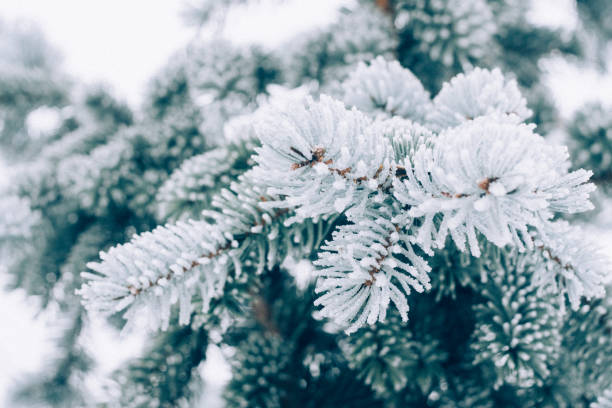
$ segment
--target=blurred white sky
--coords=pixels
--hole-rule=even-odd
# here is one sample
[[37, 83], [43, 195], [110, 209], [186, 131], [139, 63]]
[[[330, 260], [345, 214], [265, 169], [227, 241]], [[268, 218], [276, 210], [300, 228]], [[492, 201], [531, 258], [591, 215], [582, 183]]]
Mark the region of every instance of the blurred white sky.
[[[139, 104], [144, 86], [152, 75], [165, 63], [171, 54], [189, 41], [195, 39], [195, 29], [184, 26], [178, 14], [187, 3], [179, 0], [0, 0], [0, 17], [9, 21], [32, 20], [40, 25], [50, 42], [63, 54], [65, 71], [86, 82], [102, 81], [110, 84], [118, 95], [134, 105]], [[34, 302], [19, 291], [10, 294], [0, 293], [0, 406], [4, 406], [3, 401], [7, 388], [17, 376], [40, 367], [51, 348], [47, 338], [53, 333], [48, 316], [35, 317], [36, 307]], [[238, 43], [259, 42], [268, 46], [276, 46], [300, 31], [333, 20], [336, 7], [351, 0], [294, 0], [282, 5], [276, 0], [262, 0], [262, 4], [241, 8], [228, 16], [226, 28], [229, 37]], [[588, 99], [603, 99], [612, 105], [612, 76], [604, 76], [593, 70], [586, 70], [561, 61], [553, 61], [545, 66], [551, 73], [550, 82], [564, 117], [569, 117], [570, 113]], [[139, 347], [139, 339], [121, 343], [108, 335], [108, 331], [97, 323], [95, 335], [87, 334], [92, 351], [106, 360], [101, 371], [108, 372]], [[537, 0], [532, 18], [542, 24], [571, 26], [577, 23], [571, 9], [572, 0]], [[213, 350], [211, 357], [214, 367], [210, 365], [203, 371], [215, 385], [228, 379], [218, 368], [221, 360], [218, 350]], [[0, 162], [0, 184], [9, 180]]]
[[3, 0], [0, 4], [0, 16], [10, 20], [23, 19], [32, 20], [39, 25], [52, 45], [56, 46], [64, 56], [66, 71], [78, 78], [88, 81], [103, 80], [111, 84], [120, 92], [134, 102], [147, 77], [150, 77], [176, 47], [188, 39], [190, 32], [181, 25], [177, 16], [181, 1], [115, 0], [93, 1], [71, 0]]
[[[117, 93], [133, 103], [138, 102], [145, 84], [178, 48], [196, 36], [196, 29], [184, 25], [179, 15], [189, 4], [197, 4], [197, 0], [103, 0], [1, 0], [0, 5], [0, 16], [9, 20], [28, 19], [38, 23], [51, 43], [58, 48], [64, 57], [66, 71], [84, 81], [104, 81], [112, 85]], [[287, 35], [333, 19], [335, 10], [341, 0], [305, 0], [282, 3], [277, 0], [263, 0], [258, 4], [239, 8], [228, 16], [227, 25], [231, 39], [239, 43], [258, 42], [274, 46], [287, 39]]]

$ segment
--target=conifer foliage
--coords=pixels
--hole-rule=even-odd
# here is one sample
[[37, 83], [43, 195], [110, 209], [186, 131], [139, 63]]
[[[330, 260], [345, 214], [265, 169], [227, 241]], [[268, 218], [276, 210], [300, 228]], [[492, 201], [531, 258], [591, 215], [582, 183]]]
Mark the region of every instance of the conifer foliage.
[[[547, 126], [562, 128], [562, 122], [543, 123], [533, 95], [546, 98], [534, 60], [550, 52], [581, 54], [553, 31], [530, 25], [523, 2], [431, 0], [361, 1], [341, 10], [336, 23], [301, 35], [292, 51], [239, 48], [219, 37], [180, 51], [150, 84], [146, 99], [137, 115], [106, 92], [95, 88], [74, 99], [46, 144], [0, 198], [0, 252], [16, 285], [44, 298], [46, 305], [58, 304], [72, 323], [62, 341], [67, 357], [34, 383], [22, 385], [16, 396], [56, 406], [94, 405], [77, 381], [90, 369], [78, 338], [90, 315], [107, 317], [125, 333], [145, 329], [152, 339], [145, 354], [126, 363], [114, 374], [116, 392], [102, 406], [157, 407], [194, 406], [207, 388], [197, 374], [209, 345], [221, 346], [232, 368], [232, 377], [223, 394], [226, 406], [299, 407], [344, 406], [476, 407], [517, 406], [607, 407], [612, 399], [610, 280], [612, 260], [573, 215], [592, 210], [591, 193], [610, 176], [610, 115], [602, 108], [587, 108], [569, 125], [570, 150], [545, 138]], [[512, 39], [519, 31], [540, 44], [521, 58]], [[223, 13], [205, 1], [192, 17], [200, 22]], [[60, 378], [64, 387], [48, 393]]]

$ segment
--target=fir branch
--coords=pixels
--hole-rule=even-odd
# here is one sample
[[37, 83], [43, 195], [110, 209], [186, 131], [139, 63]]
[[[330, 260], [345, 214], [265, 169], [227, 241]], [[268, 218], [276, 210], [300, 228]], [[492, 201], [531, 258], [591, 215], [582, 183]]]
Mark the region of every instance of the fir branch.
[[282, 200], [271, 201], [265, 206], [294, 209], [296, 215], [288, 219], [288, 223], [339, 213], [358, 203], [365, 202], [370, 194], [376, 192], [389, 181], [392, 170], [392, 151], [389, 141], [378, 134], [377, 130], [363, 114], [354, 110], [347, 110], [342, 103], [322, 95], [319, 103], [309, 98], [304, 105], [293, 104], [287, 108], [270, 112], [257, 128], [262, 144], [255, 159], [258, 165], [254, 170], [256, 178], [267, 186], [270, 194], [281, 196]]
[[400, 116], [423, 124], [432, 107], [429, 94], [415, 75], [410, 71], [404, 68], [396, 61], [388, 61], [380, 56], [366, 64], [360, 63], [357, 68], [342, 84], [344, 94], [342, 99], [349, 106], [353, 106], [362, 111], [382, 116]]
[[604, 284], [608, 281], [612, 268], [612, 261], [605, 253], [602, 247], [585, 234], [579, 227], [573, 227], [562, 221], [548, 224], [534, 239], [542, 260], [538, 265], [534, 274], [534, 283], [538, 285], [542, 293], [553, 293], [559, 297], [561, 308], [564, 308], [563, 295], [567, 295], [572, 309], [577, 310], [583, 297], [588, 300], [595, 297], [603, 297], [605, 293]]
[[[188, 223], [179, 223], [158, 228], [153, 231], [135, 237], [131, 242], [114, 248], [100, 255], [102, 262], [87, 264], [96, 274], [85, 272], [81, 274], [86, 281], [79, 292], [82, 297], [86, 308], [107, 314], [112, 314], [128, 308], [124, 316], [131, 325], [139, 319], [144, 319], [146, 324], [153, 329], [165, 328], [169, 325], [171, 303], [180, 300], [180, 323], [187, 324], [191, 311], [191, 298], [196, 287], [201, 290], [204, 301], [204, 308], [208, 305], [207, 300], [221, 291], [226, 280], [226, 271], [219, 259], [228, 242], [220, 233], [205, 222], [194, 222]], [[213, 271], [199, 277], [194, 271], [213, 262]]]
[[280, 57], [283, 62], [285, 79], [290, 86], [300, 86], [313, 79], [324, 89], [330, 90], [334, 88], [335, 82], [345, 79], [359, 61], [366, 61], [380, 55], [388, 57], [392, 57], [397, 48], [397, 39], [392, 19], [369, 1], [356, 3], [353, 7], [342, 7], [339, 11], [338, 19], [331, 25], [292, 39], [285, 47], [281, 47]]
[[228, 187], [230, 182], [239, 174], [239, 170], [235, 168], [235, 164], [240, 158], [238, 153], [226, 147], [221, 147], [186, 160], [164, 183], [160, 188], [156, 197], [158, 204], [158, 218], [163, 220], [170, 219], [181, 219], [186, 216], [190, 218], [197, 215], [200, 211], [209, 205], [213, 195], [224, 187]]
[[474, 66], [481, 65], [488, 54], [496, 51], [496, 44], [492, 41], [497, 28], [487, 0], [395, 0], [396, 8], [395, 26], [399, 33], [400, 42], [398, 58], [404, 66], [408, 66], [415, 70], [424, 82], [428, 82], [430, 90], [438, 89], [442, 82], [458, 72], [470, 70]]
[[527, 102], [521, 93], [515, 80], [507, 80], [499, 69], [491, 70], [477, 68], [466, 74], [459, 74], [443, 85], [442, 89], [434, 99], [433, 107], [428, 116], [428, 124], [435, 129], [442, 130], [446, 128], [453, 127], [482, 116], [495, 115], [502, 117], [506, 116], [508, 120], [519, 123], [531, 116], [532, 112], [527, 107]]
[[81, 275], [88, 280], [79, 291], [87, 308], [107, 314], [112, 314], [127, 308], [124, 316], [128, 321], [126, 329], [142, 320], [152, 329], [168, 328], [172, 304], [179, 301], [179, 323], [184, 324], [188, 323], [192, 310], [192, 297], [198, 289], [201, 294], [203, 310], [208, 310], [211, 299], [222, 295], [227, 277], [240, 276], [243, 262], [248, 265], [257, 263], [256, 273], [261, 273], [267, 265], [271, 267], [282, 262], [295, 245], [294, 240], [300, 244], [297, 253], [307, 253], [318, 246], [322, 236], [310, 222], [298, 227], [281, 231], [282, 220], [291, 212], [287, 209], [263, 210], [260, 205], [272, 198], [251, 182], [251, 174], [247, 173], [228, 190], [224, 190], [213, 199], [213, 204], [219, 211], [204, 211], [205, 221], [178, 222], [135, 237], [130, 243], [118, 246], [101, 255], [101, 262], [87, 264], [96, 274], [85, 272]]
[[569, 137], [568, 143], [571, 150], [572, 161], [576, 167], [585, 167], [591, 169], [594, 173], [593, 181], [596, 183], [604, 185], [610, 182], [612, 178], [612, 137], [612, 111], [609, 107], [605, 107], [598, 103], [589, 103], [576, 112], [572, 118], [568, 129]]
[[486, 271], [490, 278], [483, 289], [484, 303], [476, 305], [474, 309], [481, 324], [476, 328], [472, 348], [476, 354], [475, 363], [493, 362], [497, 376], [496, 386], [507, 383], [525, 387], [533, 387], [535, 383], [541, 386], [551, 373], [551, 369], [559, 355], [560, 343], [560, 331], [562, 312], [555, 306], [551, 296], [542, 296], [532, 282], [533, 270], [533, 260], [528, 256], [512, 253], [502, 256], [501, 263]]
[[[565, 149], [547, 145], [541, 137], [533, 133], [531, 127], [524, 125], [517, 125], [494, 116], [480, 118], [444, 132], [434, 140], [431, 147], [421, 146], [409, 162], [403, 164], [407, 171], [406, 177], [393, 181], [394, 195], [403, 204], [411, 206], [409, 213], [413, 217], [425, 217], [416, 240], [427, 252], [433, 247], [442, 247], [449, 233], [457, 246], [463, 250], [467, 239], [470, 248], [475, 257], [480, 254], [475, 230], [479, 231], [490, 241], [499, 246], [510, 244], [523, 248], [532, 244], [527, 227], [542, 228], [553, 212], [578, 212], [593, 208], [587, 197], [594, 187], [588, 180], [590, 173], [583, 170], [567, 173], [567, 153]], [[435, 232], [434, 219], [438, 214], [442, 215], [441, 223]]]
[[430, 269], [425, 260], [415, 254], [411, 246], [413, 239], [409, 234], [410, 223], [397, 214], [397, 210], [390, 206], [383, 205], [365, 209], [361, 214], [361, 218], [353, 224], [341, 226], [333, 233], [333, 239], [324, 246], [315, 264], [322, 268], [317, 272], [318, 277], [316, 289], [317, 293], [325, 292], [315, 301], [315, 305], [322, 305], [321, 314], [334, 320], [350, 333], [355, 331], [366, 323], [373, 324], [377, 321], [384, 321], [390, 300], [396, 305], [403, 320], [407, 320], [408, 304], [406, 298], [411, 292], [411, 287], [419, 293], [430, 288], [428, 273]]

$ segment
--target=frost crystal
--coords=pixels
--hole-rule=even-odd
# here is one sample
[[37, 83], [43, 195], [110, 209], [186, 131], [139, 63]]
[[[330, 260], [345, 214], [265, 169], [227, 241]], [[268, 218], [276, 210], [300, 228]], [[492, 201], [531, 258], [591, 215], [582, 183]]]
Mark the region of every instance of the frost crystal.
[[545, 261], [535, 270], [534, 283], [544, 291], [550, 291], [560, 295], [567, 294], [572, 309], [577, 310], [583, 297], [587, 299], [605, 296], [604, 284], [609, 283], [612, 273], [612, 260], [597, 243], [578, 227], [574, 227], [563, 221], [549, 224], [535, 240], [536, 247]]
[[514, 115], [516, 123], [530, 117], [532, 112], [528, 109], [526, 100], [521, 94], [515, 80], [506, 80], [499, 69], [490, 70], [475, 68], [471, 73], [458, 75], [443, 85], [442, 89], [434, 99], [434, 108], [429, 117], [431, 125], [440, 129], [455, 126], [478, 117], [494, 114]]
[[224, 285], [231, 256], [223, 252], [230, 248], [223, 234], [206, 223], [193, 221], [189, 223], [179, 223], [162, 227], [135, 237], [131, 242], [114, 247], [100, 255], [102, 262], [91, 262], [87, 266], [97, 273], [83, 272], [83, 277], [88, 279], [80, 290], [85, 306], [89, 309], [105, 314], [112, 314], [128, 308], [124, 316], [128, 321], [128, 325], [141, 324], [153, 330], [168, 327], [172, 305], [178, 302], [180, 311], [179, 321], [183, 324], [189, 322], [192, 310], [192, 297], [198, 289], [201, 293], [205, 309], [211, 298], [221, 295]]
[[392, 217], [391, 208], [383, 207], [376, 209], [367, 209], [360, 220], [354, 224], [342, 226], [333, 235], [333, 240], [325, 245], [315, 264], [320, 267], [316, 288], [317, 293], [325, 292], [314, 303], [322, 306], [321, 314], [330, 318], [346, 328], [347, 333], [353, 332], [366, 323], [371, 324], [385, 319], [389, 303], [393, 302], [399, 311], [403, 320], [407, 321], [408, 303], [406, 298], [411, 292], [411, 287], [419, 293], [430, 287], [428, 273], [430, 269], [425, 260], [415, 254], [411, 246], [412, 238], [401, 225], [406, 225]]
[[[479, 267], [495, 263], [507, 249], [514, 254], [528, 249], [534, 280], [523, 277], [489, 278], [490, 288], [519, 285], [516, 298], [535, 291], [551, 297], [566, 293], [574, 309], [583, 298], [602, 296], [609, 263], [577, 231], [552, 219], [558, 212], [573, 213], [590, 209], [590, 171], [570, 171], [567, 149], [549, 144], [528, 125], [521, 123], [530, 113], [515, 81], [507, 81], [499, 70], [476, 69], [445, 84], [433, 103], [417, 78], [397, 62], [380, 57], [360, 66], [342, 85], [344, 102], [322, 94], [318, 100], [304, 94], [312, 90], [307, 86], [292, 91], [268, 86], [270, 96], [243, 95], [250, 104], [263, 104], [263, 108], [231, 120], [214, 120], [218, 128], [223, 121], [225, 138], [214, 148], [182, 162], [157, 193], [158, 211], [167, 217], [201, 216], [202, 221], [180, 222], [146, 233], [101, 255], [102, 261], [87, 265], [96, 273], [84, 273], [86, 281], [80, 292], [88, 309], [111, 314], [123, 310], [129, 326], [142, 319], [153, 328], [168, 328], [174, 304], [178, 303], [179, 322], [189, 323], [194, 294], [207, 312], [211, 298], [234, 295], [222, 291], [242, 279], [259, 279], [271, 269], [317, 255], [315, 288], [320, 314], [337, 322], [348, 334], [385, 319], [392, 303], [403, 321], [408, 320], [409, 294], [429, 290], [431, 268], [422, 255], [432, 255], [452, 240], [459, 250], [484, 257], [472, 265], [484, 286], [488, 275]], [[106, 159], [82, 167], [79, 160], [60, 162], [58, 178], [86, 209], [104, 190], [86, 180], [103, 178], [106, 166], [120, 166], [122, 155], [133, 155], [120, 137], [113, 143], [92, 151], [90, 157]], [[227, 92], [238, 95], [252, 86], [233, 79], [237, 73], [250, 73], [250, 67], [224, 68], [232, 57], [219, 62], [212, 58], [221, 48], [203, 54], [193, 67], [212, 71], [197, 78], [198, 90], [218, 100]], [[529, 339], [520, 344], [528, 355], [512, 361], [500, 354], [501, 379], [518, 367], [523, 373], [512, 381], [531, 383], [545, 358]], [[504, 333], [505, 326], [531, 331], [531, 315], [522, 319], [514, 314], [510, 322], [498, 324], [496, 315], [478, 334], [478, 343], [503, 348], [519, 340]], [[508, 311], [523, 307], [491, 292], [491, 304], [500, 300]], [[88, 176], [79, 184], [74, 171], [79, 166]], [[222, 86], [211, 86], [203, 79], [217, 75]], [[335, 227], [331, 240], [321, 243]], [[105, 195], [120, 202], [114, 192]]]
[[389, 116], [399, 116], [422, 123], [431, 107], [431, 101], [428, 93], [415, 75], [410, 71], [404, 68], [396, 61], [388, 61], [379, 56], [367, 65], [362, 62], [343, 84], [344, 94], [343, 100], [350, 106], [354, 106], [362, 111]]
[[341, 212], [354, 205], [365, 202], [369, 194], [388, 184], [390, 180], [393, 153], [388, 139], [381, 137], [365, 115], [355, 110], [347, 110], [343, 103], [322, 94], [319, 103], [308, 97], [305, 104], [293, 104], [284, 110], [276, 110], [259, 123], [257, 131], [263, 146], [258, 149], [255, 159], [259, 166], [254, 169], [257, 180], [268, 186], [270, 194], [284, 196], [284, 200], [264, 203], [263, 206], [274, 207], [295, 208], [296, 215], [288, 220], [289, 223], [328, 214]]
[[[541, 227], [542, 223], [551, 217], [553, 211], [575, 212], [582, 211], [591, 207], [587, 194], [595, 187], [587, 183], [590, 173], [583, 170], [567, 173], [567, 153], [565, 149], [547, 144], [542, 137], [533, 133], [531, 126], [500, 121], [485, 117], [445, 131], [433, 141], [433, 147], [421, 146], [412, 159], [412, 163], [404, 161], [405, 174], [394, 181], [395, 197], [403, 203], [411, 206], [409, 214], [415, 217], [425, 217], [416, 240], [428, 252], [432, 246], [442, 248], [449, 233], [458, 247], [463, 250], [467, 239], [473, 255], [479, 256], [476, 231], [481, 232], [489, 240], [500, 247], [511, 243], [522, 248], [524, 242], [530, 244], [528, 226]], [[436, 220], [441, 215], [439, 226]]]
[[[375, 121], [373, 125], [375, 129], [374, 133], [379, 134], [389, 139], [394, 153], [394, 160], [399, 163], [405, 159], [410, 160], [414, 155], [420, 146], [431, 143], [435, 136], [433, 132], [421, 125], [414, 123], [409, 120], [398, 117], [394, 117], [389, 119]], [[401, 172], [401, 168], [396, 170]]]

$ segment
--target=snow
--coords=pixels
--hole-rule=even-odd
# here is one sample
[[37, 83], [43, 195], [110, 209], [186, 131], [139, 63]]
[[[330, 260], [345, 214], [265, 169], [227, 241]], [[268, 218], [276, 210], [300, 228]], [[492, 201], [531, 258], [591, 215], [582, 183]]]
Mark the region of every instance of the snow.
[[[75, 0], [1, 0], [0, 17], [10, 20], [27, 19], [38, 22], [50, 41], [64, 54], [64, 69], [80, 79], [89, 82], [108, 82], [119, 95], [134, 105], [139, 104], [147, 80], [162, 66], [173, 52], [188, 41], [197, 41], [193, 28], [186, 27], [179, 17], [184, 1], [112, 0], [98, 2]], [[55, 317], [46, 313], [38, 314], [37, 300], [18, 290], [0, 293], [0, 406], [9, 406], [5, 399], [9, 389], [19, 378], [39, 369], [53, 349], [49, 340], [54, 333], [51, 323]], [[238, 43], [257, 42], [269, 46], [279, 46], [289, 35], [329, 21], [341, 0], [296, 0], [281, 4], [278, 0], [262, 0], [260, 5], [241, 7], [227, 17], [227, 33]], [[587, 100], [597, 98], [612, 104], [612, 77], [555, 58], [545, 61], [544, 67], [549, 73], [549, 84], [555, 95], [564, 118], [569, 118], [574, 110]], [[98, 378], [109, 373], [142, 348], [143, 336], [132, 336], [121, 339], [104, 322], [94, 321], [87, 327], [84, 340], [100, 365], [88, 380], [88, 385], [99, 394], [102, 386]], [[201, 368], [209, 397], [202, 402], [202, 406], [212, 407], [221, 406], [220, 391], [229, 378], [229, 368], [220, 349], [212, 346], [207, 353], [207, 363]], [[571, 27], [576, 24], [576, 17], [571, 8], [572, 0], [539, 0], [532, 14], [533, 20], [546, 25]], [[612, 211], [608, 210], [600, 218], [608, 221], [591, 232], [612, 249]], [[0, 187], [9, 183], [10, 171], [0, 161]], [[300, 279], [309, 280], [311, 266], [302, 265]], [[6, 285], [6, 275], [0, 269], [0, 286]]]

